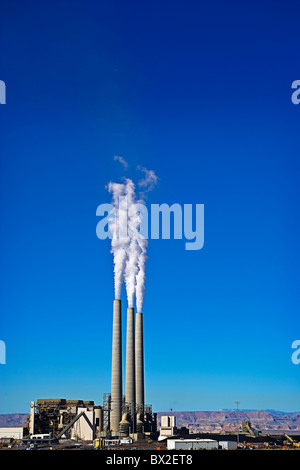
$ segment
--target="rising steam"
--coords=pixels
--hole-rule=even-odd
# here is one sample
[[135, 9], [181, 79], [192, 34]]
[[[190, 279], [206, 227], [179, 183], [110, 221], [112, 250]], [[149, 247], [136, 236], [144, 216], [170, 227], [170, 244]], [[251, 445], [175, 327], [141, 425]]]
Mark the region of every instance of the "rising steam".
[[108, 183], [108, 190], [112, 195], [113, 212], [110, 215], [110, 230], [112, 234], [111, 247], [111, 251], [113, 255], [114, 265], [114, 279], [115, 299], [121, 299], [121, 289], [124, 276], [124, 270], [126, 262], [129, 242], [129, 239], [123, 229], [127, 227], [127, 208], [125, 207], [125, 184], [113, 183]]
[[128, 307], [134, 307], [134, 298], [136, 287], [136, 278], [138, 274], [139, 270], [138, 261], [140, 254], [140, 250], [138, 240], [138, 234], [137, 229], [138, 217], [136, 213], [133, 209], [136, 202], [135, 191], [135, 187], [133, 181], [127, 178], [126, 183], [126, 190], [128, 209], [128, 235], [130, 239], [127, 252], [127, 258], [125, 268], [125, 282], [127, 294], [128, 303]]
[[[146, 274], [145, 273], [147, 256], [146, 254], [148, 243], [145, 237], [140, 233], [140, 229], [142, 221], [142, 215], [140, 211], [136, 210], [136, 204], [142, 200], [137, 201], [134, 182], [130, 179], [126, 179], [124, 183], [109, 183], [107, 189], [112, 195], [113, 210], [110, 219], [110, 230], [112, 234], [111, 249], [114, 261], [114, 277], [115, 299], [121, 299], [121, 290], [123, 281], [125, 281], [126, 290], [128, 303], [128, 307], [134, 307], [134, 297], [136, 297], [136, 307], [138, 312], [142, 312], [145, 289]], [[145, 189], [145, 178], [140, 185]], [[151, 170], [150, 175], [156, 174]], [[150, 182], [153, 184], [153, 177]]]

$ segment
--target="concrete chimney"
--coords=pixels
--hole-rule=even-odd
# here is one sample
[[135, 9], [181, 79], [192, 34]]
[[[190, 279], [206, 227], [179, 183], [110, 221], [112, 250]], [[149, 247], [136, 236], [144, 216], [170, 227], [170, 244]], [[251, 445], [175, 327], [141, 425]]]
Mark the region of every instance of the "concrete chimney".
[[119, 432], [119, 424], [122, 418], [122, 335], [121, 300], [114, 300], [113, 307], [113, 330], [112, 353], [112, 363], [111, 386], [111, 402], [110, 425], [111, 430], [114, 434]]
[[30, 409], [29, 426], [29, 435], [34, 434], [34, 430], [35, 412], [35, 403], [34, 401], [30, 401]]
[[136, 312], [136, 327], [135, 348], [135, 352], [136, 382], [136, 403], [138, 408], [144, 410], [144, 358], [143, 335], [143, 314]]
[[125, 389], [125, 400], [130, 406], [130, 410], [132, 419], [135, 419], [135, 362], [135, 346], [134, 315], [134, 308], [127, 308], [127, 325], [126, 348], [126, 366]]

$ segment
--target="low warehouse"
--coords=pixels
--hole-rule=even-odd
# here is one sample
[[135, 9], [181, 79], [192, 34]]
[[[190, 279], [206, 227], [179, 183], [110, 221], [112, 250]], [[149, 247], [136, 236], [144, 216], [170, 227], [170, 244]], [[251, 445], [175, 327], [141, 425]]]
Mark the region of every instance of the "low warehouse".
[[233, 450], [237, 449], [237, 442], [235, 441], [219, 441], [219, 445], [222, 449], [227, 450]]
[[23, 432], [24, 428], [22, 426], [18, 426], [16, 427], [0, 427], [0, 439], [13, 438], [11, 439], [20, 440], [23, 438]]
[[218, 441], [210, 439], [167, 439], [167, 446], [168, 450], [188, 450], [209, 449], [218, 449]]

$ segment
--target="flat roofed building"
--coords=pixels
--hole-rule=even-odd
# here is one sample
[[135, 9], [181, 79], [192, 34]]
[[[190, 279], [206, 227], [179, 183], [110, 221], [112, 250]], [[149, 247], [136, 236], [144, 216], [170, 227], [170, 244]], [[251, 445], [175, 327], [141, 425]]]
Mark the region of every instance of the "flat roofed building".
[[11, 438], [16, 440], [20, 440], [23, 439], [23, 434], [24, 430], [23, 426], [16, 426], [14, 427], [0, 427], [0, 438], [2, 439]]
[[210, 439], [167, 439], [167, 446], [168, 450], [187, 450], [208, 449], [218, 449], [218, 441]]

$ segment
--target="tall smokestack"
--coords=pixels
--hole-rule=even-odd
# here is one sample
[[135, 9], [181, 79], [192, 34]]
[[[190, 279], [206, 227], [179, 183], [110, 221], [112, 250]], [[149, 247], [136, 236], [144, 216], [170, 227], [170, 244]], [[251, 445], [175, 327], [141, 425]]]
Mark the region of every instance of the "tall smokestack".
[[136, 403], [138, 408], [144, 410], [144, 358], [143, 335], [143, 314], [138, 312], [136, 314], [136, 322], [135, 355], [136, 377]]
[[135, 419], [135, 362], [135, 346], [134, 315], [134, 308], [127, 308], [127, 325], [126, 348], [126, 367], [125, 390], [125, 400], [130, 406], [130, 410], [132, 419]]
[[111, 386], [111, 403], [110, 426], [112, 432], [118, 433], [119, 429], [119, 424], [122, 418], [122, 330], [121, 307], [121, 300], [114, 300], [113, 307], [113, 331], [112, 354], [112, 363]]

